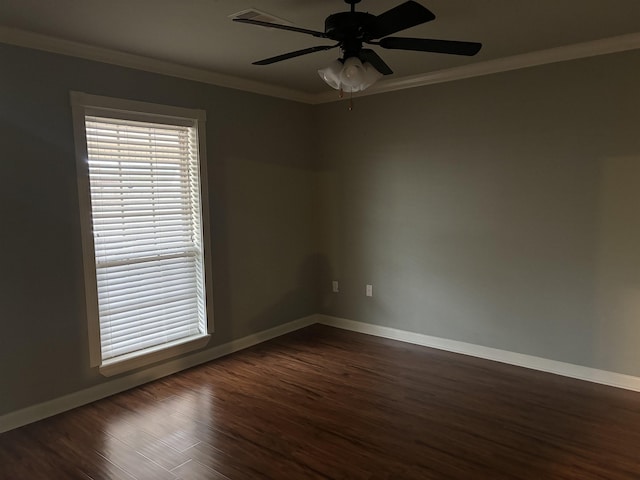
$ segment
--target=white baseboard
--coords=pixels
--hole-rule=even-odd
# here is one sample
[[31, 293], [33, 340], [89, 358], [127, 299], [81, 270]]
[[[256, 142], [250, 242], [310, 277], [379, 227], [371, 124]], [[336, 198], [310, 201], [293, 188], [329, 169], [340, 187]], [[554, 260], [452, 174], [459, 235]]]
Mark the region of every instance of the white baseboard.
[[381, 326], [325, 315], [318, 315], [318, 323], [339, 328], [419, 345], [500, 362], [596, 383], [640, 392], [640, 378], [632, 376], [543, 358], [452, 340]]
[[104, 382], [98, 385], [0, 416], [0, 433], [64, 412], [189, 368], [244, 349], [271, 339], [317, 323], [348, 330], [438, 349], [500, 362], [596, 383], [640, 392], [640, 378], [632, 376], [488, 347], [457, 341], [325, 315], [315, 314], [190, 355], [152, 367], [136, 373]]
[[312, 315], [263, 331], [190, 355], [158, 365], [130, 375], [107, 381], [98, 385], [0, 416], [0, 433], [58, 414], [121, 392], [154, 380], [176, 373], [180, 371], [241, 350], [296, 330], [318, 323], [318, 315]]

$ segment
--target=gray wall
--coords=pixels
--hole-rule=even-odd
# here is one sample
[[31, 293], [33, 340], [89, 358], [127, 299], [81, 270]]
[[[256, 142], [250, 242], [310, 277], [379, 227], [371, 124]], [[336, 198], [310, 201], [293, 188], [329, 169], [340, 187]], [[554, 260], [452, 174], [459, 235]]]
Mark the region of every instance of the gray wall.
[[317, 312], [316, 259], [313, 255], [312, 182], [310, 135], [311, 106], [63, 56], [0, 45], [0, 194], [0, 410], [2, 414], [98, 384], [106, 380], [89, 368], [74, 149], [69, 96], [69, 90], [207, 110], [207, 136], [215, 296], [215, 332], [210, 346], [216, 345]]
[[[69, 90], [206, 110], [215, 293], [215, 331], [213, 346], [316, 312], [640, 376], [640, 94], [640, 52], [616, 54], [356, 99], [355, 111], [349, 112], [344, 102], [313, 107], [174, 78], [35, 51], [0, 45], [0, 179], [0, 415], [104, 382], [103, 377], [89, 369], [74, 155]], [[341, 281], [341, 294], [330, 294], [330, 279]], [[364, 283], [374, 284], [374, 298], [364, 297]]]
[[[630, 52], [539, 67], [356, 99], [354, 111], [347, 111], [345, 102], [322, 105], [313, 110], [322, 153], [317, 163], [321, 241], [324, 256], [322, 313], [400, 329], [634, 375], [640, 375], [640, 94], [640, 52]], [[341, 294], [330, 294], [330, 278], [341, 280]], [[364, 297], [365, 283], [374, 284], [374, 297]]]

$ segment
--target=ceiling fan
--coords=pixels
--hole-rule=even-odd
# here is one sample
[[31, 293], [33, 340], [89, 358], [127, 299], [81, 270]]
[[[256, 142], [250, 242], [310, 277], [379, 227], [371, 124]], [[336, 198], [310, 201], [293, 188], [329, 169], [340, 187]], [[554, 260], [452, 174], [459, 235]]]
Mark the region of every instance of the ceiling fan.
[[482, 43], [431, 39], [395, 37], [389, 35], [434, 20], [436, 15], [415, 1], [407, 1], [377, 16], [369, 13], [355, 11], [355, 5], [362, 0], [344, 0], [350, 7], [350, 11], [332, 14], [326, 18], [324, 32], [250, 19], [233, 18], [238, 22], [301, 33], [338, 42], [332, 45], [322, 45], [298, 50], [253, 62], [254, 65], [267, 65], [308, 54], [340, 47], [344, 56], [325, 69], [319, 70], [320, 76], [333, 88], [350, 91], [359, 91], [365, 89], [383, 75], [389, 75], [394, 72], [373, 49], [363, 48], [363, 44], [374, 45], [387, 49], [419, 51], [470, 56], [477, 54], [482, 47]]

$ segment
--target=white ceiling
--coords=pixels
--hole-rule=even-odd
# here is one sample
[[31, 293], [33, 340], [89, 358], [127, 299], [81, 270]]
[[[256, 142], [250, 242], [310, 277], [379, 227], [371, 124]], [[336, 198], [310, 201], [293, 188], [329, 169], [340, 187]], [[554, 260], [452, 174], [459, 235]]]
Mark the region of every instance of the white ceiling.
[[[245, 9], [254, 8], [283, 19], [297, 26], [314, 30], [324, 30], [324, 19], [331, 14], [349, 8], [342, 0], [1, 0], [0, 5], [0, 25], [89, 45], [143, 56], [308, 93], [324, 92], [328, 89], [315, 72], [338, 56], [337, 50], [316, 53], [267, 66], [252, 66], [252, 61], [316, 45], [327, 45], [333, 42], [296, 33], [233, 23], [228, 16]], [[577, 43], [607, 38], [640, 31], [640, 0], [418, 0], [436, 15], [436, 20], [395, 35], [481, 42], [484, 47], [476, 57], [470, 57], [376, 49], [394, 71], [393, 80], [444, 69]], [[404, 0], [362, 0], [357, 9], [378, 15]]]

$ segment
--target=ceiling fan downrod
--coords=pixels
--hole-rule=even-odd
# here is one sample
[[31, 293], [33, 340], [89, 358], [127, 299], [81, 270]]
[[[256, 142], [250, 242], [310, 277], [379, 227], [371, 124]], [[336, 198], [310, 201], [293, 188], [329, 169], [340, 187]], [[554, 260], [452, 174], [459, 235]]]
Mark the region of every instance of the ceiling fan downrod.
[[355, 6], [358, 2], [359, 4], [361, 0], [344, 0], [345, 2], [346, 3], [350, 5], [350, 10], [352, 13], [355, 12]]

